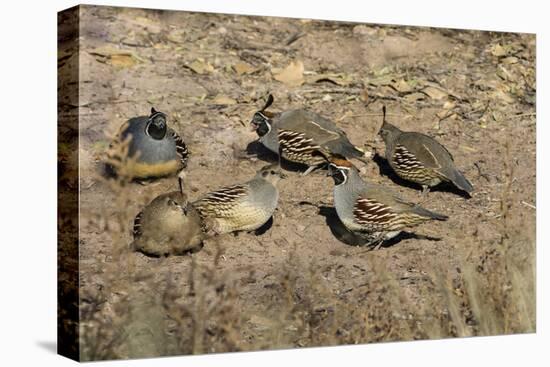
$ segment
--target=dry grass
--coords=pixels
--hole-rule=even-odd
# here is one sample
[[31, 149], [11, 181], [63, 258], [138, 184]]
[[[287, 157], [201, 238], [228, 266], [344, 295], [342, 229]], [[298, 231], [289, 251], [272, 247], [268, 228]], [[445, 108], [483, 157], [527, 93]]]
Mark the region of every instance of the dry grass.
[[[90, 360], [285, 348], [317, 346], [518, 333], [535, 331], [535, 242], [514, 215], [516, 206], [521, 205], [510, 190], [515, 171], [509, 166], [505, 168], [506, 180], [501, 198], [501, 212], [494, 221], [500, 227], [500, 239], [486, 243], [473, 236], [464, 239], [456, 270], [435, 266], [432, 273], [425, 274], [417, 280], [429, 284], [418, 297], [422, 299], [421, 306], [405, 295], [402, 285], [386, 267], [388, 251], [380, 251], [366, 259], [371, 270], [361, 286], [363, 297], [347, 297], [348, 290], [336, 293], [328, 287], [318, 266], [313, 262], [301, 259], [291, 251], [278, 275], [276, 295], [264, 308], [262, 337], [248, 338], [243, 334], [247, 313], [247, 305], [240, 302], [239, 285], [229, 273], [220, 270], [220, 259], [223, 255], [222, 240], [208, 244], [215, 251], [211, 265], [198, 264], [191, 255], [187, 286], [179, 286], [169, 272], [161, 280], [154, 276], [160, 273], [165, 259], [152, 262], [150, 267], [137, 269], [134, 260], [136, 255], [127, 247], [127, 235], [133, 214], [122, 210], [109, 218], [97, 218], [96, 225], [109, 232], [113, 245], [109, 260], [103, 264], [104, 282], [100, 288], [83, 288], [81, 314], [82, 360]], [[112, 178], [109, 183], [117, 193], [118, 201], [116, 207], [123, 209], [130, 199], [127, 181]]]
[[[80, 349], [82, 361], [363, 343], [535, 332], [535, 248], [533, 207], [526, 211], [520, 202], [533, 199], [533, 178], [514, 163], [514, 153], [532, 166], [535, 122], [534, 97], [535, 92], [534, 39], [515, 35], [454, 31], [444, 51], [430, 30], [405, 32], [401, 27], [369, 26], [375, 33], [361, 34], [366, 26], [350, 27], [327, 23], [289, 21], [286, 26], [277, 20], [200, 14], [182, 15], [137, 10], [91, 9], [86, 20], [118, 19], [105, 24], [110, 43], [137, 42], [130, 47], [143, 61], [139, 65], [115, 68], [85, 52], [83, 74], [90, 83], [82, 89], [85, 106], [80, 108], [81, 148], [84, 153], [81, 180], [89, 187], [79, 199], [88, 201], [83, 205], [81, 246], [80, 303]], [[338, 243], [327, 230], [320, 238], [336, 248], [326, 247], [315, 258], [315, 243], [295, 243], [305, 238], [287, 234], [325, 229], [323, 219], [297, 207], [297, 201], [283, 197], [274, 226], [266, 235], [234, 242], [230, 236], [208, 241], [202, 251], [194, 255], [164, 259], [150, 259], [129, 249], [132, 221], [140, 208], [170, 185], [167, 179], [148, 189], [138, 188], [125, 173], [127, 145], [122, 142], [111, 152], [110, 163], [119, 166], [119, 178], [89, 177], [96, 170], [95, 154], [103, 151], [96, 144], [112, 140], [114, 133], [104, 139], [103, 130], [143, 111], [146, 105], [165, 106], [173, 118], [171, 124], [188, 138], [194, 154], [190, 168], [201, 193], [226, 182], [226, 169], [252, 171], [251, 162], [226, 158], [232, 156], [227, 141], [242, 149], [245, 138], [234, 140], [268, 90], [278, 96], [280, 109], [302, 105], [336, 120], [357, 142], [368, 143], [375, 133], [380, 102], [391, 106], [393, 117], [404, 125], [441, 137], [463, 165], [473, 179], [478, 172], [475, 196], [466, 203], [451, 193], [437, 193], [451, 204], [435, 200], [433, 209], [452, 210], [451, 220], [440, 228], [451, 236], [442, 236], [441, 246], [423, 241], [412, 241], [372, 253]], [[310, 74], [334, 73], [332, 82], [306, 81], [300, 88], [288, 88], [270, 78], [274, 68], [283, 68], [294, 60], [304, 60]], [[419, 44], [431, 39], [436, 52], [412, 54], [392, 61], [380, 58], [386, 37], [410, 50], [410, 38], [419, 36]], [[104, 34], [91, 27], [83, 38], [83, 49], [94, 50], [105, 44]], [[312, 176], [300, 189], [301, 200], [323, 200]], [[232, 252], [240, 261], [224, 261], [224, 246], [245, 245], [245, 250]], [[506, 135], [524, 134], [507, 153], [501, 151]], [[244, 61], [257, 71], [237, 76], [232, 67]], [[302, 29], [308, 32], [291, 47], [278, 46]], [[429, 86], [434, 93], [434, 80], [445, 98], [427, 96], [417, 91]], [[189, 69], [197, 61], [216, 70], [202, 74]], [[369, 49], [359, 58], [348, 52], [357, 50], [369, 39]], [[230, 97], [230, 105], [216, 105], [216, 97]], [[480, 216], [480, 225], [474, 228], [470, 213]], [[244, 268], [251, 257], [260, 269]], [[381, 178], [373, 164], [366, 173]], [[357, 264], [363, 268], [355, 275], [347, 277]], [[135, 33], [135, 14], [141, 15], [139, 28]], [[180, 32], [182, 23], [192, 31]], [[374, 61], [366, 68], [362, 61]]]

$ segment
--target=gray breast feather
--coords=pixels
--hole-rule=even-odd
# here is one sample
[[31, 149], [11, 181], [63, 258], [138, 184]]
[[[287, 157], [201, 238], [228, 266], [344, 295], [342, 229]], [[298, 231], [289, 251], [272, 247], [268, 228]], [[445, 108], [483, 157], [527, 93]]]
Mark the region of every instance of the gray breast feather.
[[176, 144], [169, 130], [163, 140], [156, 140], [145, 133], [145, 129], [148, 119], [147, 117], [141, 116], [129, 120], [127, 127], [122, 134], [122, 138], [124, 141], [130, 134], [132, 137], [129, 147], [129, 156], [132, 157], [140, 152], [138, 161], [148, 163], [154, 163], [168, 161], [176, 159]]

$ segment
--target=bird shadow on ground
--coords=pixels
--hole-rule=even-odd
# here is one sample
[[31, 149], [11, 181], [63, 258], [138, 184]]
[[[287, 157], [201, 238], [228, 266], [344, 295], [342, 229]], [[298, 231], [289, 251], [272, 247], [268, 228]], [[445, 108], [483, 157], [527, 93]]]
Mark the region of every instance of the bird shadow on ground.
[[[254, 156], [260, 160], [270, 163], [279, 163], [279, 156], [275, 153], [266, 148], [263, 144], [256, 140], [248, 144], [245, 151], [248, 157]], [[301, 173], [305, 172], [309, 166], [306, 165], [289, 161], [281, 157], [280, 164], [282, 169], [286, 171]], [[321, 171], [320, 169], [316, 169], [312, 172], [317, 172]]]
[[254, 231], [253, 230], [253, 234], [257, 236], [261, 236], [265, 234], [268, 230], [272, 228], [273, 224], [273, 217], [272, 215], [266, 223], [265, 223], [260, 227]]
[[[332, 233], [339, 241], [351, 246], [365, 246], [366, 240], [362, 237], [348, 230], [340, 220], [334, 207], [320, 206], [319, 209], [319, 214], [325, 217], [326, 223], [329, 227]], [[398, 235], [389, 240], [384, 241], [380, 248], [386, 248], [391, 247], [406, 239], [425, 239], [433, 241], [440, 241], [440, 238], [423, 235], [419, 235], [404, 231]]]
[[[379, 166], [379, 174], [387, 177], [394, 183], [398, 185], [410, 188], [416, 190], [420, 190], [422, 189], [421, 185], [405, 180], [398, 176], [389, 165], [386, 159], [378, 154], [374, 154], [373, 161]], [[442, 183], [430, 189], [430, 192], [449, 192], [467, 199], [472, 198], [469, 194], [457, 188], [450, 183], [446, 182], [442, 182]]]
[[261, 236], [263, 235], [272, 228], [273, 224], [273, 216], [272, 216], [264, 224], [255, 230], [249, 231], [238, 231], [232, 232], [233, 237], [238, 237], [243, 233], [247, 233], [252, 234], [256, 236]]

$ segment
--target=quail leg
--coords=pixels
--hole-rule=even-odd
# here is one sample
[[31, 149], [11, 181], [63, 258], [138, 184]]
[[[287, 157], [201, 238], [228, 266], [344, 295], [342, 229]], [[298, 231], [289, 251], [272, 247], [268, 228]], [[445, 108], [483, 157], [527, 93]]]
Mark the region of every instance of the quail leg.
[[384, 233], [377, 232], [375, 233], [369, 233], [363, 236], [367, 239], [367, 242], [363, 245], [365, 246], [370, 250], [377, 250], [380, 248], [384, 241], [385, 237], [384, 238]]
[[385, 235], [384, 234], [380, 234], [379, 236], [374, 242], [371, 246], [373, 246], [372, 250], [379, 250], [382, 245], [383, 244], [385, 239]]
[[306, 176], [310, 173], [315, 169], [318, 167], [316, 166], [309, 166], [307, 170], [300, 175], [305, 176]]
[[428, 193], [430, 192], [430, 187], [426, 185], [422, 185], [422, 191], [421, 195], [422, 195], [421, 199], [417, 204], [417, 205], [421, 205], [426, 201], [428, 197]]

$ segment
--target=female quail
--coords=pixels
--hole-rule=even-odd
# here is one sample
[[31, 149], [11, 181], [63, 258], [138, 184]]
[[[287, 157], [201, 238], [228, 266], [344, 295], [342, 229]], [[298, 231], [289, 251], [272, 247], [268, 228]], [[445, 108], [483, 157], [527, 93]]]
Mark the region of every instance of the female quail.
[[122, 141], [130, 138], [128, 149], [128, 156], [136, 160], [127, 166], [128, 171], [127, 174], [135, 178], [152, 178], [165, 176], [177, 173], [182, 169], [186, 167], [189, 154], [186, 145], [182, 139], [177, 133], [167, 126], [165, 114], [152, 108], [150, 116], [143, 116], [132, 118], [128, 121], [126, 126], [120, 135]]
[[352, 232], [362, 235], [367, 241], [366, 246], [380, 246], [384, 240], [390, 239], [399, 234], [405, 227], [412, 227], [429, 220], [447, 220], [447, 216], [432, 212], [417, 205], [406, 202], [384, 187], [366, 182], [362, 180], [356, 168], [348, 161], [339, 157], [333, 157], [329, 166], [328, 175], [332, 176], [335, 184], [334, 191], [334, 205], [339, 218], [346, 228]]
[[277, 187], [278, 180], [284, 177], [277, 165], [268, 165], [259, 170], [254, 178], [246, 183], [225, 187], [207, 194], [193, 203], [205, 222], [210, 221], [213, 233], [220, 234], [241, 231], [252, 231], [258, 229], [270, 219], [276, 209], [279, 195]]
[[293, 110], [275, 114], [265, 111], [273, 102], [273, 98], [270, 94], [266, 103], [262, 110], [255, 113], [251, 122], [251, 126], [259, 136], [259, 141], [270, 150], [290, 161], [304, 164], [310, 167], [302, 175], [306, 175], [316, 168], [327, 163], [328, 157], [332, 154], [338, 154], [345, 157], [365, 160], [369, 155], [352, 144], [347, 137], [345, 132], [339, 128], [331, 121], [313, 112], [302, 109]]
[[430, 188], [435, 186], [443, 182], [450, 182], [460, 189], [470, 194], [473, 190], [473, 186], [455, 166], [453, 157], [448, 150], [434, 139], [426, 135], [415, 132], [406, 132], [387, 122], [385, 117], [386, 111], [384, 105], [383, 110], [383, 124], [379, 132], [386, 145], [385, 155], [390, 166], [396, 173], [399, 177], [416, 183], [422, 186], [424, 196], [428, 193]]
[[156, 256], [180, 255], [201, 247], [204, 235], [202, 228], [202, 223], [198, 212], [188, 201], [187, 197], [183, 192], [182, 181], [180, 176], [180, 191], [176, 191], [159, 195], [136, 216], [133, 229], [134, 241], [132, 245], [133, 249], [140, 251], [147, 255]]

